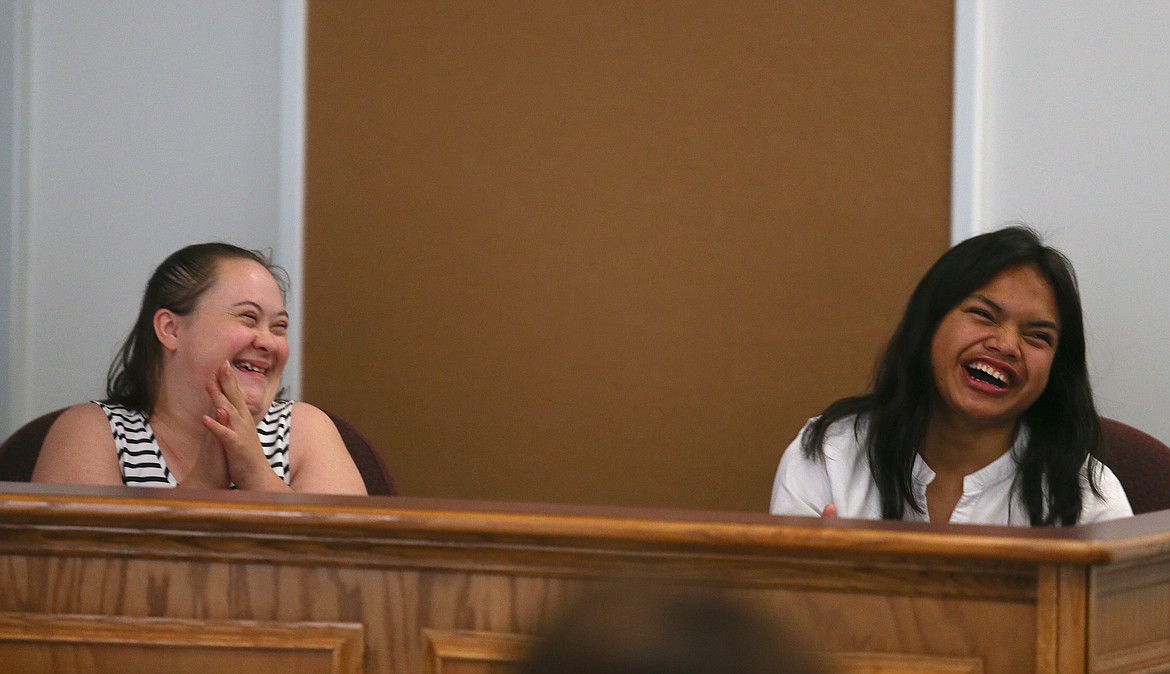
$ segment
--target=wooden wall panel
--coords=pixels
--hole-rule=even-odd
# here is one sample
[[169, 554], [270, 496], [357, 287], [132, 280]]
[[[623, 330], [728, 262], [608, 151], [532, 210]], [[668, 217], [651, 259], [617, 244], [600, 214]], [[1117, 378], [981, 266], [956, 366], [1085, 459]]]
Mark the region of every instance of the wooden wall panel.
[[506, 633], [502, 634], [468, 631], [452, 631], [423, 629], [428, 657], [427, 674], [509, 674], [516, 671], [532, 646], [534, 639], [529, 636]]
[[916, 279], [949, 243], [953, 3], [934, 0], [770, 0], [650, 2], [646, 0], [467, 2], [448, 0], [309, 2], [304, 398], [349, 416], [378, 444], [409, 495], [726, 509], [765, 510], [778, 456], [806, 419], [832, 399], [860, 391]]
[[[360, 674], [365, 650], [362, 624], [282, 623], [235, 620], [202, 620], [106, 615], [81, 615], [42, 613], [0, 613], [0, 670], [25, 674], [96, 674], [102, 672], [155, 672], [164, 670], [169, 674], [199, 674], [235, 671], [262, 674]], [[79, 592], [79, 587], [62, 587], [59, 592]]]
[[1170, 563], [1161, 558], [1124, 565], [1097, 573], [1095, 578], [1097, 594], [1094, 598], [1098, 619], [1090, 626], [1092, 636], [1089, 653], [1094, 670], [1112, 674], [1130, 674], [1170, 671], [1170, 637], [1161, 627], [1170, 623]]
[[635, 587], [701, 588], [750, 603], [788, 627], [796, 642], [840, 660], [845, 673], [921, 672], [994, 674], [1092, 672], [1104, 674], [1170, 671], [1170, 511], [1078, 527], [1035, 529], [771, 517], [767, 515], [360, 497], [338, 497], [10, 484], [0, 500], [0, 664], [17, 661], [24, 671], [110, 672], [105, 663], [170, 658], [175, 673], [218, 668], [224, 662], [257, 662], [247, 671], [508, 674], [533, 640], [594, 584], [621, 579]]

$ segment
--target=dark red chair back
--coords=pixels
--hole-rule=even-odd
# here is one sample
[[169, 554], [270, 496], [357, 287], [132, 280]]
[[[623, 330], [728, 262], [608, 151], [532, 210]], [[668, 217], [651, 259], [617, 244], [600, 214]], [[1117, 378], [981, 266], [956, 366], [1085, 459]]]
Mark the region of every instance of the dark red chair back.
[[1116, 475], [1125, 490], [1135, 515], [1154, 511], [1170, 509], [1170, 447], [1153, 436], [1117, 420], [1102, 417], [1103, 448], [1098, 458]]
[[43, 441], [53, 423], [64, 410], [63, 408], [42, 415], [27, 423], [14, 432], [0, 447], [0, 481], [23, 482], [30, 481]]

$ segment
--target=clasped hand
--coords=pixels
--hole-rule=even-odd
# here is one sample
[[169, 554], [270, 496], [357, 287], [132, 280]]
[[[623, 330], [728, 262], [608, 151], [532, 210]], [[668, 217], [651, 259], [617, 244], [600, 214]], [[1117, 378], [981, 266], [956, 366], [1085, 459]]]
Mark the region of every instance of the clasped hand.
[[225, 486], [212, 484], [202, 485], [203, 481], [213, 482], [212, 473], [222, 473], [226, 464], [227, 479], [241, 490], [263, 489], [266, 481], [279, 480], [269, 465], [258, 435], [255, 421], [247, 405], [231, 364], [226, 361], [218, 367], [214, 377], [205, 385], [211, 404], [211, 412], [202, 416], [203, 424], [210, 433], [212, 445], [202, 453], [206, 458], [184, 481], [184, 486]]

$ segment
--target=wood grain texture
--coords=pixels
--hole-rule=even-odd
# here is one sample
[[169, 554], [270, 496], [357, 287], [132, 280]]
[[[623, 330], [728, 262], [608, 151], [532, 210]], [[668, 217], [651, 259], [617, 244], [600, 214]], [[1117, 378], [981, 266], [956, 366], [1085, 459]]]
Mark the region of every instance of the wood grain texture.
[[521, 663], [535, 641], [534, 637], [509, 633], [501, 634], [470, 631], [450, 631], [423, 629], [429, 663], [428, 674], [455, 674], [466, 668], [478, 672], [483, 672], [495, 669], [509, 670]]
[[197, 674], [212, 671], [241, 671], [277, 674], [293, 673], [354, 674], [361, 672], [364, 648], [362, 624], [194, 619], [48, 613], [0, 613], [0, 653], [4, 654], [0, 669], [28, 674], [42, 672], [165, 671], [177, 674]]
[[983, 674], [984, 670], [982, 659], [977, 658], [951, 658], [904, 655], [900, 656], [886, 654], [856, 653], [840, 655], [834, 658], [841, 674]]
[[1094, 570], [1093, 599], [1095, 609], [1091, 614], [1089, 656], [1094, 670], [1114, 674], [1141, 674], [1170, 671], [1170, 633], [1165, 626], [1170, 620], [1170, 554]]
[[1088, 585], [1087, 569], [1079, 565], [1050, 564], [1040, 569], [1037, 610], [1037, 649], [1036, 672], [1060, 672], [1083, 671], [1085, 667], [1086, 647], [1087, 593]]
[[[710, 588], [757, 604], [805, 636], [809, 648], [844, 658], [856, 672], [887, 672], [902, 662], [908, 671], [997, 673], [1091, 671], [1148, 671], [1167, 662], [1170, 563], [1164, 555], [1134, 560], [1131, 540], [1108, 536], [1108, 527], [1039, 530], [849, 522], [718, 513], [406, 499], [185, 493], [178, 491], [7, 485], [0, 499], [0, 614], [7, 620], [91, 620], [90, 616], [240, 627], [238, 644], [264, 643], [248, 625], [358, 625], [364, 634], [363, 671], [468, 673], [505, 672], [526, 643], [592, 584], [614, 579]], [[1170, 521], [1164, 513], [1134, 517], [1144, 549], [1156, 550], [1170, 534]], [[89, 658], [101, 644], [83, 644]]]

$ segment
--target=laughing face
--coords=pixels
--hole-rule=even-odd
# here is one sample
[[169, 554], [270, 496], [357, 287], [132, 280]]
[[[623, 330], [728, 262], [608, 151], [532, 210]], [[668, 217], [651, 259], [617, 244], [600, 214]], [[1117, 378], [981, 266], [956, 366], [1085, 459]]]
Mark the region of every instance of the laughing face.
[[180, 368], [185, 379], [200, 384], [213, 380], [217, 368], [226, 361], [230, 363], [253, 418], [259, 419], [267, 411], [280, 387], [281, 378], [289, 353], [287, 334], [289, 320], [279, 286], [269, 271], [256, 261], [241, 259], [225, 259], [217, 263], [215, 281], [200, 297], [191, 313], [179, 318], [182, 348], [177, 350], [174, 366]]
[[932, 342], [932, 367], [942, 405], [939, 411], [956, 423], [975, 426], [1014, 425], [1045, 390], [1059, 340], [1061, 325], [1052, 286], [1034, 266], [1022, 266], [1005, 270], [950, 310], [940, 323]]

